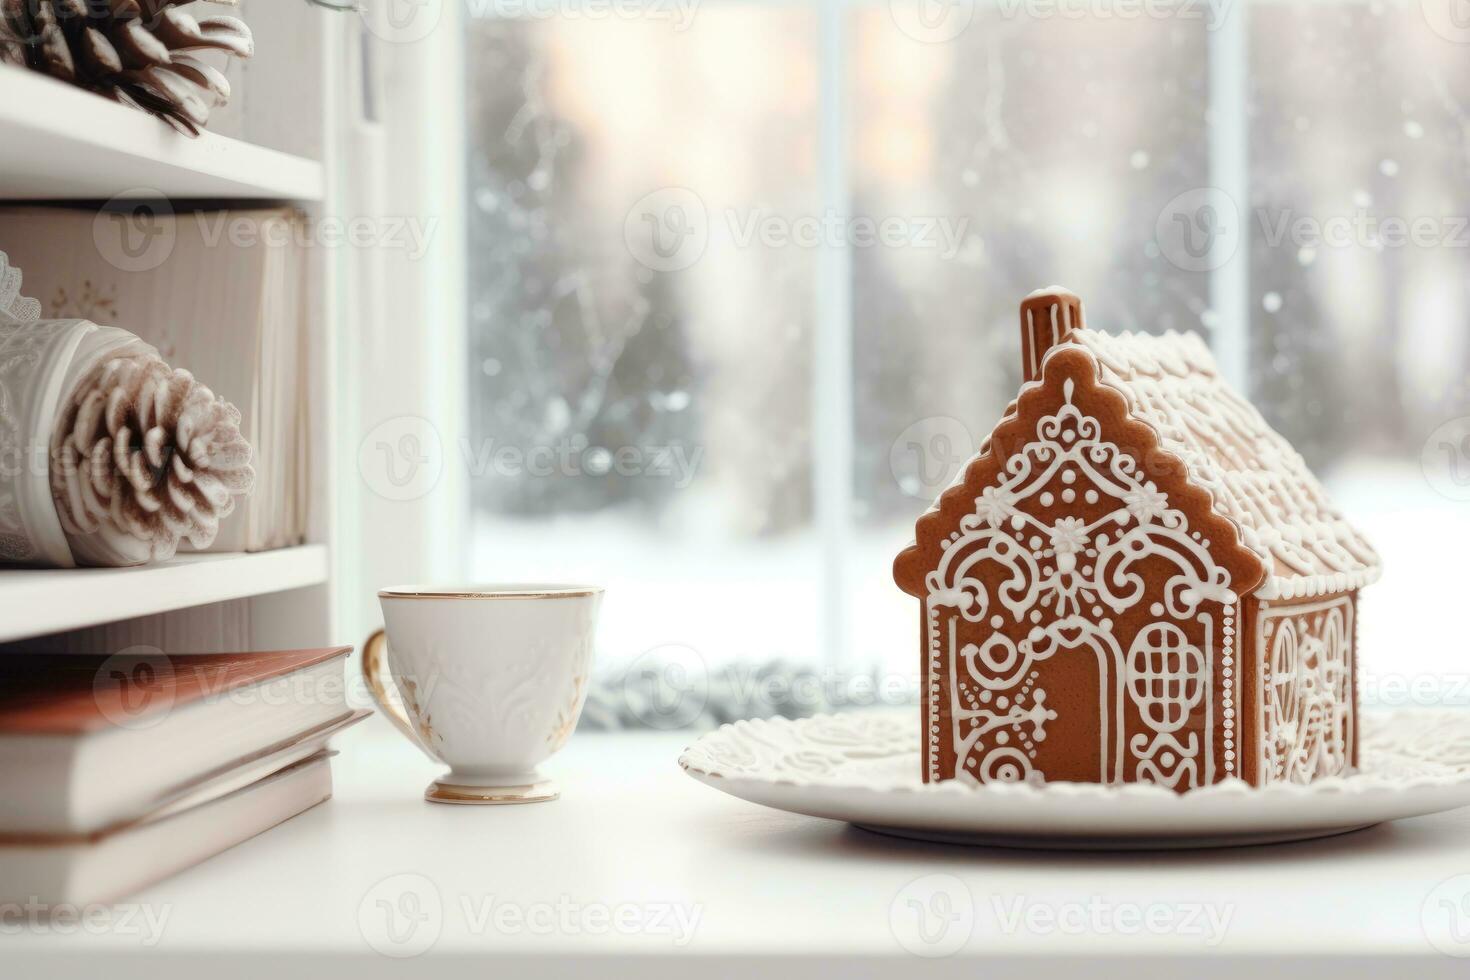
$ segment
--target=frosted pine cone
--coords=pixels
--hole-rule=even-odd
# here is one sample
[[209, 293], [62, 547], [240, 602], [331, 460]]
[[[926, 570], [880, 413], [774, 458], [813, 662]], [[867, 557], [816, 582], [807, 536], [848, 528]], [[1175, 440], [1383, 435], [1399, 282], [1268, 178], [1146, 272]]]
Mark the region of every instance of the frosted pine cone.
[[92, 550], [86, 541], [96, 535], [125, 542], [117, 549], [146, 561], [172, 558], [181, 539], [204, 548], [214, 541], [221, 520], [232, 512], [236, 496], [248, 493], [254, 481], [250, 447], [240, 434], [240, 412], [183, 370], [175, 370], [153, 355], [128, 355], [107, 360], [91, 371], [67, 397], [59, 412], [52, 445], [51, 492], [65, 532], [80, 561]]
[[[155, 114], [180, 131], [195, 137], [207, 123], [211, 108], [227, 103], [231, 86], [222, 72], [195, 55], [207, 51], [248, 59], [255, 49], [252, 34], [246, 25], [235, 17], [216, 16], [197, 18], [180, 9], [194, 0], [0, 0], [0, 62], [10, 61]], [[239, 0], [214, 0], [219, 4], [236, 5]]]

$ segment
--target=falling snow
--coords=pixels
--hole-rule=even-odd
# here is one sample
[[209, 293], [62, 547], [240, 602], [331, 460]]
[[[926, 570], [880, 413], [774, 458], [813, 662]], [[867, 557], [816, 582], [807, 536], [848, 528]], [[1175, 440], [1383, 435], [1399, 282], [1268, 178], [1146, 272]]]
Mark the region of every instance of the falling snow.
[[[839, 293], [852, 340], [852, 546], [846, 601], [863, 616], [861, 655], [910, 657], [911, 612], [892, 591], [886, 557], [922, 503], [904, 492], [923, 483], [891, 461], [895, 437], [917, 419], [945, 415], [984, 432], [1017, 388], [1015, 297], [1054, 279], [1080, 290], [1095, 324], [1110, 329], [1193, 329], [1245, 341], [1253, 398], [1322, 472], [1382, 473], [1385, 458], [1419, 469], [1418, 456], [1436, 421], [1470, 413], [1465, 383], [1428, 386], [1423, 377], [1470, 377], [1470, 305], [1458, 252], [1263, 241], [1258, 214], [1323, 221], [1360, 210], [1375, 218], [1470, 212], [1470, 60], [1452, 44], [1426, 45], [1416, 4], [1349, 8], [1280, 4], [1251, 9], [1250, 30], [1249, 203], [1241, 202], [1242, 254], [1256, 298], [1232, 324], [1209, 304], [1219, 277], [1174, 266], [1154, 233], [1161, 204], [1186, 188], [1211, 186], [1207, 36], [1174, 23], [1005, 22], [932, 47], [896, 35], [886, 10], [855, 9], [849, 58], [845, 205], [858, 214], [967, 217], [964, 247], [947, 261], [900, 250], [855, 250]], [[661, 273], [632, 262], [621, 236], [630, 201], [656, 187], [694, 185], [715, 209], [763, 206], [779, 214], [815, 213], [822, 205], [820, 49], [810, 16], [762, 5], [708, 11], [684, 34], [627, 23], [477, 21], [470, 44], [470, 360], [473, 436], [522, 447], [573, 440], [594, 479], [477, 479], [472, 485], [483, 528], [475, 567], [489, 577], [513, 572], [614, 578], [651, 599], [608, 624], [618, 654], [673, 637], [729, 656], [815, 651], [822, 571], [813, 520], [814, 458], [812, 349], [830, 302], [812, 253], [713, 249], [690, 271]], [[617, 476], [615, 447], [651, 442], [707, 451], [694, 492]], [[566, 549], [546, 549], [549, 515], [557, 515]], [[730, 83], [735, 63], [767, 66]], [[761, 613], [731, 625], [730, 607]]]

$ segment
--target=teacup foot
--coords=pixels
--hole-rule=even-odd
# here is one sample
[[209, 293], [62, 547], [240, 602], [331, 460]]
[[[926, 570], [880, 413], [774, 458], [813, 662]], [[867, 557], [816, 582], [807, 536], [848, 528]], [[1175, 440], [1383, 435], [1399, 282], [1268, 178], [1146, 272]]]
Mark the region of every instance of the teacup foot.
[[558, 785], [551, 779], [539, 779], [531, 782], [499, 786], [472, 786], [443, 781], [435, 781], [425, 791], [425, 799], [431, 802], [466, 805], [504, 805], [543, 802], [557, 799], [560, 794]]

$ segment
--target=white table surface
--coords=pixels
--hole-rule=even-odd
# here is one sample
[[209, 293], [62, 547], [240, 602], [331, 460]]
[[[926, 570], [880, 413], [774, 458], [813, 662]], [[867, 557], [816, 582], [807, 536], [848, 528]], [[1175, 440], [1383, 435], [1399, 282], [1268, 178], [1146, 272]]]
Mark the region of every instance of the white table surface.
[[[830, 822], [758, 808], [696, 783], [675, 765], [684, 734], [580, 735], [545, 768], [564, 783], [560, 801], [521, 807], [460, 807], [426, 804], [420, 794], [437, 770], [376, 717], [337, 739], [335, 799], [200, 866], [134, 896], [136, 921], [90, 932], [8, 928], [0, 939], [0, 976], [7, 978], [252, 977], [497, 976], [662, 977], [749, 975], [776, 978], [897, 976], [1040, 977], [1124, 973], [1129, 976], [1357, 976], [1470, 977], [1470, 961], [1438, 952], [1426, 934], [1426, 916], [1450, 914], [1435, 886], [1470, 871], [1470, 809], [1312, 843], [1177, 854], [1081, 854], [953, 847], [900, 841]], [[917, 940], [912, 899], [928, 905], [934, 945]], [[1155, 933], [1134, 923], [1134, 915], [1168, 917], [1174, 925]], [[1210, 910], [1229, 924], [1213, 944], [1204, 917]], [[1461, 921], [1470, 955], [1469, 902]]]

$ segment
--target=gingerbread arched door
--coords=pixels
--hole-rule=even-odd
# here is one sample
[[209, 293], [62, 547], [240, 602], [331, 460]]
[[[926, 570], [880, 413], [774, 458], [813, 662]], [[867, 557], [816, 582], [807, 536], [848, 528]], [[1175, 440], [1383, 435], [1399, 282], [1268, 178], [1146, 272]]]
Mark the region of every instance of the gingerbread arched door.
[[[1038, 780], [1115, 783], [1125, 779], [1127, 721], [1118, 708], [1124, 703], [1125, 659], [1115, 639], [1100, 629], [1060, 629], [1038, 644], [1018, 644], [987, 622], [978, 632], [958, 610], [931, 607], [937, 615], [931, 619], [943, 635], [939, 650], [940, 667], [954, 696], [935, 713], [942, 730], [933, 779], [955, 778], [980, 783]], [[968, 642], [966, 637], [986, 636], [979, 642]]]

